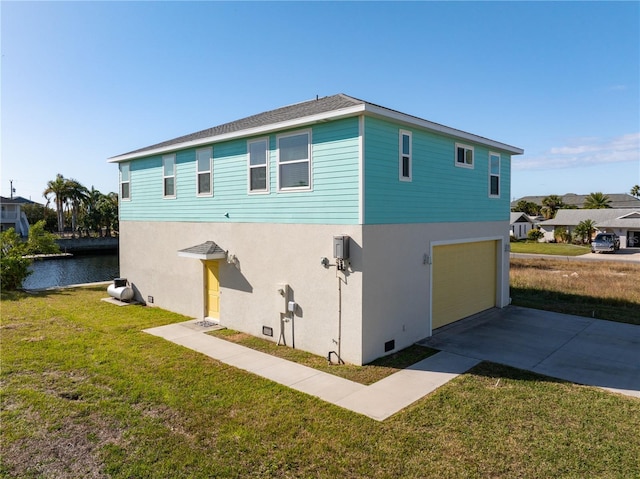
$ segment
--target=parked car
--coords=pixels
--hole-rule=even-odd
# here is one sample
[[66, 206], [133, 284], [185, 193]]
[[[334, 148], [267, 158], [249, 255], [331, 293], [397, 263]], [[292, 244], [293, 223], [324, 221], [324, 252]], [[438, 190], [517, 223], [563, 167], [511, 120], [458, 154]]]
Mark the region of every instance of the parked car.
[[602, 252], [608, 252], [615, 253], [620, 247], [620, 241], [619, 236], [613, 233], [598, 233], [591, 244], [591, 253]]

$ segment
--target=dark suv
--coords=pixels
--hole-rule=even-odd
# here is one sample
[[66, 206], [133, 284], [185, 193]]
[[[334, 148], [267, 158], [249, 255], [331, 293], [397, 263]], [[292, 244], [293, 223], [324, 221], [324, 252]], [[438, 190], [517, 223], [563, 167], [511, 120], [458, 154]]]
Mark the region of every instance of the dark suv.
[[620, 247], [620, 241], [618, 235], [611, 233], [598, 233], [591, 244], [591, 253], [602, 252], [608, 252], [615, 253]]

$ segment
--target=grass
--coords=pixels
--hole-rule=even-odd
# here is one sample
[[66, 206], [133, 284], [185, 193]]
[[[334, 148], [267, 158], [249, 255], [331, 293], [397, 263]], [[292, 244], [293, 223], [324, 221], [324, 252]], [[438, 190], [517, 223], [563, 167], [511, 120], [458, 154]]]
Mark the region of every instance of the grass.
[[636, 264], [610, 261], [585, 262], [556, 259], [526, 259], [512, 258], [510, 273], [511, 296], [513, 304], [521, 306], [640, 325], [640, 269]]
[[512, 253], [540, 254], [569, 256], [579, 256], [590, 252], [590, 247], [586, 246], [558, 243], [544, 243], [524, 241], [510, 242], [510, 248]]
[[640, 400], [560, 381], [485, 362], [385, 421], [383, 424], [234, 368], [164, 340], [142, 333], [142, 329], [188, 319], [160, 309], [135, 306], [120, 308], [99, 300], [105, 295], [101, 287], [32, 294], [2, 293], [2, 351], [0, 429], [0, 477], [9, 478], [227, 478], [398, 478], [440, 478], [639, 477]]
[[385, 357], [380, 358], [365, 366], [357, 366], [349, 364], [339, 365], [329, 365], [326, 358], [292, 348], [279, 346], [274, 342], [229, 329], [223, 329], [207, 333], [218, 337], [254, 349], [301, 364], [366, 385], [372, 384], [390, 375], [438, 352], [437, 350], [417, 345], [411, 346], [403, 350]]

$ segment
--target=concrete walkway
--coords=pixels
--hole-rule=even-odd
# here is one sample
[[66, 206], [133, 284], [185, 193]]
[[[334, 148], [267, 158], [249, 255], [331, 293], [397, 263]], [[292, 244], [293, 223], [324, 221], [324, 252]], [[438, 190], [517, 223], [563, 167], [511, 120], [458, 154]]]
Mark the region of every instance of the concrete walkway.
[[419, 343], [442, 351], [369, 386], [360, 384], [205, 334], [215, 328], [201, 326], [194, 320], [149, 329], [145, 331], [223, 362], [379, 421], [383, 420], [413, 403], [482, 361], [490, 361], [585, 385], [591, 385], [619, 393], [640, 398], [640, 326], [612, 322], [513, 306], [502, 309], [495, 308], [436, 330], [433, 336]]
[[143, 331], [196, 351], [227, 364], [255, 374], [294, 389], [317, 397], [323, 400], [380, 421], [385, 419], [423, 397], [480, 362], [480, 360], [449, 352], [440, 352], [390, 376], [374, 384], [367, 386], [326, 373], [205, 334], [214, 328], [197, 325], [197, 320], [167, 325]]

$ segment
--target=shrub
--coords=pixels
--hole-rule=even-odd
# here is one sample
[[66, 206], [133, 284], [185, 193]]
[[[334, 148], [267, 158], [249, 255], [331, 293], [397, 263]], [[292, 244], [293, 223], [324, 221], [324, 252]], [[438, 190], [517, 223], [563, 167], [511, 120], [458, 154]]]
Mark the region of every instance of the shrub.
[[541, 230], [536, 228], [537, 229], [532, 229], [528, 232], [527, 237], [529, 240], [538, 242], [544, 235], [544, 234]]
[[571, 239], [571, 235], [567, 230], [566, 228], [562, 227], [556, 227], [554, 230], [554, 239], [559, 243], [568, 243]]
[[56, 253], [60, 251], [58, 245], [55, 243], [53, 235], [44, 230], [45, 225], [45, 221], [40, 221], [30, 227], [28, 240], [24, 242], [15, 231], [12, 227], [1, 234], [0, 240], [1, 244], [0, 269], [0, 284], [3, 289], [8, 290], [14, 290], [20, 288], [23, 282], [31, 272], [28, 269], [32, 261], [30, 258], [26, 258], [25, 255], [36, 254], [45, 254]]

